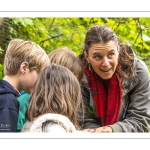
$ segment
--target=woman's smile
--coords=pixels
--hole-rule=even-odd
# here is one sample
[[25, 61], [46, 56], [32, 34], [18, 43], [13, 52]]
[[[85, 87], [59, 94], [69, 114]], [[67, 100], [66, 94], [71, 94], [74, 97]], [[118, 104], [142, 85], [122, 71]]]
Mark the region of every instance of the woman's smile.
[[111, 69], [107, 69], [103, 70], [105, 69], [99, 69], [103, 72], [108, 72], [112, 69], [110, 68]]

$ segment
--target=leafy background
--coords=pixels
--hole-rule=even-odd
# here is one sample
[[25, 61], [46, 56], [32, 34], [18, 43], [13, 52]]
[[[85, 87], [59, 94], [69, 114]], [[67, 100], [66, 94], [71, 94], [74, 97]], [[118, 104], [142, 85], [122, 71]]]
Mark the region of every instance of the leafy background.
[[11, 39], [16, 38], [20, 38], [26, 40], [31, 40], [38, 44], [45, 49], [47, 54], [53, 50], [62, 46], [66, 46], [73, 51], [78, 55], [82, 52], [82, 48], [86, 32], [94, 25], [107, 25], [115, 31], [121, 41], [130, 45], [138, 56], [147, 64], [149, 70], [150, 72], [150, 18], [120, 18], [122, 17], [116, 18], [79, 18], [81, 17], [75, 18], [71, 17], [63, 18], [49, 18], [45, 17], [41, 18], [24, 17], [24, 18], [18, 17], [20, 18], [0, 18], [0, 77], [3, 78], [3, 62], [6, 49], [8, 44]]

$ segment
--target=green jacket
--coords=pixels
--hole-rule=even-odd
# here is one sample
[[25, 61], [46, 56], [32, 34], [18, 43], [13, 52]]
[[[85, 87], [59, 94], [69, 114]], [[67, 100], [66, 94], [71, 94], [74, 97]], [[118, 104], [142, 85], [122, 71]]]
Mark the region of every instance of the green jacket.
[[22, 95], [17, 98], [19, 102], [20, 105], [19, 110], [18, 122], [17, 127], [17, 132], [20, 132], [22, 128], [26, 121], [25, 118], [25, 113], [27, 109], [29, 101], [30, 95], [28, 93], [24, 92], [23, 92], [20, 94]]

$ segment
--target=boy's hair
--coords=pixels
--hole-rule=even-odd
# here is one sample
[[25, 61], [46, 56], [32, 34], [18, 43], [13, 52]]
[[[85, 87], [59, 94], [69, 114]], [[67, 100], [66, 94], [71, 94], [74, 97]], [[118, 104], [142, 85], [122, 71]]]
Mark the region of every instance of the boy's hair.
[[48, 56], [44, 50], [40, 46], [35, 43], [31, 41], [19, 39], [14, 39], [12, 40], [11, 40], [6, 51], [5, 57], [4, 60], [4, 75], [13, 75], [17, 74], [19, 68], [20, 68], [21, 63], [26, 61], [28, 62], [30, 71], [35, 69], [39, 71], [43, 68], [49, 64], [49, 60]]
[[52, 113], [61, 114], [68, 117], [76, 127], [77, 129], [78, 127], [77, 119], [76, 114], [76, 112], [81, 100], [81, 92], [80, 85], [77, 79], [73, 73], [68, 69], [67, 68], [57, 64], [51, 63], [51, 64], [43, 69], [38, 78], [36, 82], [32, 93], [29, 101], [29, 105], [27, 110], [26, 113], [26, 117], [29, 121], [33, 121], [34, 119], [40, 115], [48, 113]]
[[81, 61], [75, 53], [67, 48], [68, 47], [61, 47], [59, 48], [54, 50], [48, 54], [50, 61], [50, 63], [53, 63], [61, 65], [67, 68], [72, 72], [73, 72], [76, 77], [77, 77], [80, 83], [83, 76], [83, 70]]

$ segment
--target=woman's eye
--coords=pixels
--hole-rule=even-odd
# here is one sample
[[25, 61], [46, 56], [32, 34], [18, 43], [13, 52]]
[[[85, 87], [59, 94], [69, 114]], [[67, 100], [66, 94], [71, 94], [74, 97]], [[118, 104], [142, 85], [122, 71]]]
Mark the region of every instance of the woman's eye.
[[111, 53], [107, 56], [111, 57], [115, 54], [113, 53]]
[[94, 59], [99, 60], [101, 59], [101, 56], [97, 56], [99, 55], [95, 56], [94, 55]]

